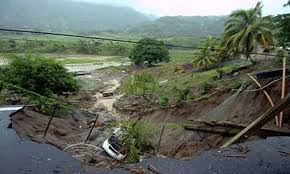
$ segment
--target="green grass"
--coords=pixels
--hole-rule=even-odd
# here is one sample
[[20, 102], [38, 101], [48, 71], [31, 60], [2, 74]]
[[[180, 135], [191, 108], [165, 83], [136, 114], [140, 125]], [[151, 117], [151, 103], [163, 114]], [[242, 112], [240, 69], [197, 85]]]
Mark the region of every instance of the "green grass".
[[[225, 63], [223, 67], [219, 68], [216, 68], [195, 73], [189, 70], [182, 73], [176, 73], [175, 69], [180, 69], [181, 65], [187, 62], [191, 62], [192, 58], [191, 52], [187, 51], [172, 51], [171, 54], [172, 58], [172, 62], [167, 63], [163, 63], [158, 66], [147, 68], [142, 70], [138, 70], [137, 73], [144, 71], [150, 71], [156, 77], [159, 82], [162, 81], [167, 80], [167, 82], [159, 86], [158, 90], [157, 90], [156, 94], [169, 98], [169, 103], [176, 101], [176, 96], [179, 90], [191, 89], [194, 87], [203, 88], [204, 84], [209, 84], [213, 89], [221, 83], [230, 86], [227, 82], [222, 82], [226, 79], [216, 80], [216, 77], [218, 77], [220, 71], [227, 73], [231, 71], [235, 68], [242, 65], [247, 64], [247, 62], [238, 60], [230, 61]], [[189, 94], [188, 99], [195, 100], [206, 94]], [[232, 85], [234, 89], [238, 85]]]
[[169, 51], [170, 55], [169, 53], [170, 57], [170, 61], [171, 63], [184, 62], [184, 63], [187, 62], [192, 62], [193, 58], [193, 55], [194, 51], [190, 50], [171, 50]]
[[215, 69], [197, 73], [188, 72], [183, 74], [177, 75], [168, 74], [166, 75], [168, 79], [168, 83], [167, 83], [159, 88], [159, 92], [164, 94], [167, 95], [174, 93], [175, 88], [180, 89], [184, 89], [188, 87], [191, 87], [200, 85], [204, 83], [211, 82], [209, 83], [213, 82], [213, 78], [217, 76], [218, 75], [217, 70], [217, 69], [221, 69], [224, 73], [229, 72], [235, 67], [231, 66], [225, 66], [227, 67], [219, 68]]
[[61, 36], [45, 35], [32, 35], [28, 34], [20, 35], [7, 34], [3, 35], [0, 34], [0, 39], [3, 38], [20, 39], [36, 40], [47, 41], [54, 41], [70, 43], [72, 42], [76, 42], [80, 39], [78, 38], [69, 37]]
[[58, 61], [63, 64], [84, 64], [88, 63], [101, 64], [107, 62], [129, 62], [130, 60], [128, 58], [124, 57], [115, 57], [111, 56], [107, 57], [101, 56], [88, 56], [82, 55], [84, 56], [69, 58], [69, 55], [67, 58], [55, 59]]

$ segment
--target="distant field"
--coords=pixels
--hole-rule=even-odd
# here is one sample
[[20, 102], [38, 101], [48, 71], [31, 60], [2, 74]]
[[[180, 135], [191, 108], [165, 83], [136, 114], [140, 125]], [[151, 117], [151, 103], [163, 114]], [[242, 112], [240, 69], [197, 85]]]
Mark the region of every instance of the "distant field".
[[[26, 34], [21, 35], [9, 34], [0, 34], [0, 39], [3, 38], [20, 39], [37, 40], [50, 41], [69, 42], [76, 42], [83, 38], [69, 37], [63, 36], [45, 35]], [[89, 36], [94, 37], [98, 37], [103, 38], [101, 37], [107, 38], [118, 39], [127, 40], [139, 41], [142, 37], [134, 35], [130, 35], [125, 33], [114, 33], [102, 32], [98, 32], [98, 34], [92, 35]], [[78, 34], [81, 35], [83, 34]], [[78, 35], [77, 33], [76, 35]]]
[[55, 59], [63, 64], [84, 64], [91, 63], [98, 64], [106, 62], [130, 62], [130, 60], [128, 57], [114, 56], [106, 56], [88, 55], [62, 55], [62, 56]]
[[193, 59], [193, 55], [194, 51], [192, 50], [170, 50], [169, 52], [170, 58], [172, 63], [183, 62], [191, 62]]
[[19, 35], [7, 34], [3, 35], [5, 34], [0, 34], [0, 39], [3, 38], [20, 39], [36, 40], [51, 41], [69, 42], [75, 42], [79, 40], [79, 38], [68, 37], [62, 36], [45, 35]]

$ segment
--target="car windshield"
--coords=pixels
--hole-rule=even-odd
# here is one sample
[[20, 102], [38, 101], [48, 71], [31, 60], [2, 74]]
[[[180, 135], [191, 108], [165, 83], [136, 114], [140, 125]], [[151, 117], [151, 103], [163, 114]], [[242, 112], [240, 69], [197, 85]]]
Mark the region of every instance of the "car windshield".
[[120, 143], [118, 142], [118, 138], [114, 136], [112, 136], [109, 140], [110, 145], [111, 145], [115, 150], [120, 151], [122, 147]]

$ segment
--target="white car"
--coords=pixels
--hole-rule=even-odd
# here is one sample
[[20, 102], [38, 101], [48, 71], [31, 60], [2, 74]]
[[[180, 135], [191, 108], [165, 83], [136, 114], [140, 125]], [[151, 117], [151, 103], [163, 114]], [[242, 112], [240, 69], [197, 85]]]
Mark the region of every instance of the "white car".
[[122, 149], [122, 145], [119, 143], [118, 142], [118, 138], [122, 133], [121, 128], [117, 128], [113, 133], [113, 134], [110, 138], [105, 140], [102, 146], [104, 150], [105, 150], [107, 154], [111, 156], [111, 157], [120, 161], [124, 159], [126, 156], [126, 155], [121, 153]]

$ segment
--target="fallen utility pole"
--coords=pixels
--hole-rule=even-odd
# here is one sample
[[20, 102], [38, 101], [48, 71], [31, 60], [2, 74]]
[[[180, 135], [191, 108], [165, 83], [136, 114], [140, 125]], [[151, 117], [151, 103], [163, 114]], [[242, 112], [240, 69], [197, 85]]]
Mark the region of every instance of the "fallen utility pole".
[[54, 105], [53, 113], [52, 114], [46, 128], [43, 138], [45, 138], [50, 125], [53, 118], [57, 109], [58, 109], [58, 104]]
[[[268, 92], [264, 89], [262, 90], [264, 94], [267, 98], [272, 107], [274, 107], [274, 103]], [[260, 88], [262, 88], [262, 86], [255, 77], [254, 77], [250, 74], [247, 75], [256, 83], [256, 85]], [[278, 114], [275, 118], [276, 124], [278, 127], [279, 125], [279, 119]]]
[[91, 129], [84, 143], [85, 144], [86, 144], [92, 132], [95, 127], [96, 124], [99, 117], [99, 115], [97, 115], [96, 120], [95, 118], [94, 124], [93, 124]]
[[[185, 130], [193, 131], [197, 131], [215, 134], [219, 134], [225, 136], [234, 136], [247, 127], [247, 126], [230, 122], [211, 122], [200, 120], [195, 120], [191, 123], [182, 124]], [[261, 136], [290, 136], [290, 130], [285, 128], [260, 128], [262, 129], [258, 130], [257, 134]]]
[[241, 139], [247, 135], [248, 136], [256, 131], [262, 127], [272, 119], [279, 113], [284, 110], [289, 106], [290, 106], [290, 94], [288, 94], [281, 102], [267, 111], [258, 118], [248, 126], [231, 139], [222, 146], [221, 148], [224, 148], [229, 146], [234, 143], [239, 141]]
[[159, 138], [158, 145], [156, 153], [156, 156], [159, 152], [161, 143], [164, 131], [165, 127], [163, 124], [161, 131], [160, 137]]

